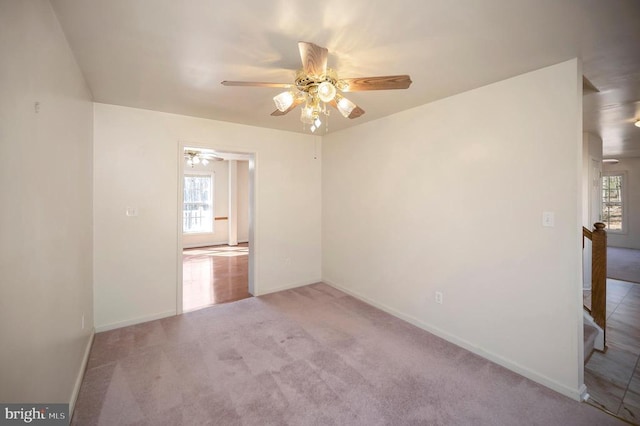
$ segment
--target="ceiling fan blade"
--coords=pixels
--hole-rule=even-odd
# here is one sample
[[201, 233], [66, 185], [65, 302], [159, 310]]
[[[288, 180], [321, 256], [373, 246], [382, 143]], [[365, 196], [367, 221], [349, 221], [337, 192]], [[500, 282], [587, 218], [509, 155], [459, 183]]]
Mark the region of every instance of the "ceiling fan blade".
[[281, 111], [277, 109], [271, 113], [271, 116], [281, 116], [285, 115], [302, 103], [306, 100], [303, 98], [298, 98], [300, 99], [295, 99], [290, 107], [284, 111]]
[[365, 112], [364, 110], [357, 106], [356, 106], [351, 113], [348, 118], [350, 119], [354, 119], [359, 117], [363, 115]]
[[341, 88], [343, 92], [350, 92], [374, 90], [408, 89], [412, 82], [409, 75], [394, 75], [392, 76], [362, 77], [360, 78], [350, 78], [340, 79], [339, 84], [344, 84], [345, 88]]
[[283, 83], [256, 82], [240, 81], [222, 81], [221, 84], [225, 86], [233, 86], [256, 87], [279, 88], [293, 88], [294, 86], [293, 84]]
[[309, 42], [301, 42], [298, 43], [300, 55], [305, 74], [317, 76], [324, 75], [326, 72], [327, 65], [328, 49], [321, 47]]

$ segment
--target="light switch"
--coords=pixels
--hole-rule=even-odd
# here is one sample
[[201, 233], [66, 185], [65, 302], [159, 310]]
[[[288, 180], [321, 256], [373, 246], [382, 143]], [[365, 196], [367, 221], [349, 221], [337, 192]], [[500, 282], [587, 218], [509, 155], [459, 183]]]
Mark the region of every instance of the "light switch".
[[542, 223], [543, 227], [554, 227], [555, 217], [554, 212], [552, 212], [544, 211], [542, 217]]
[[126, 215], [127, 217], [131, 217], [138, 216], [138, 209], [135, 207], [127, 207], [126, 210]]

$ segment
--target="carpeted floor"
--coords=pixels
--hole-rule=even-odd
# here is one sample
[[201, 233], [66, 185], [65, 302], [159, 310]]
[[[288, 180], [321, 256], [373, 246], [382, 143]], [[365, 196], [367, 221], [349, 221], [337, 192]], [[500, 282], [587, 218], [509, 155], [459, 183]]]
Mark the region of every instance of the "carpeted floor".
[[640, 250], [612, 247], [607, 247], [607, 277], [618, 280], [637, 283], [640, 283]]
[[604, 425], [621, 423], [593, 407], [567, 398], [323, 284], [317, 284], [213, 307], [179, 316], [97, 334], [72, 421], [74, 425], [463, 425]]

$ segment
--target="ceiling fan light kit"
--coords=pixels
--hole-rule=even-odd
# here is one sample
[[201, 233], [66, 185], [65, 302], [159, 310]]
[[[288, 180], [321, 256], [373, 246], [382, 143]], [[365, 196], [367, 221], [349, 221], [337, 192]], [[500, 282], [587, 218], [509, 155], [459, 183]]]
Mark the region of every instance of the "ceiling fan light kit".
[[279, 111], [284, 112], [293, 104], [296, 94], [291, 91], [287, 91], [281, 93], [273, 98], [276, 107]]
[[343, 117], [348, 118], [356, 107], [356, 104], [345, 98], [341, 95], [336, 95], [336, 107]]
[[326, 103], [332, 101], [335, 97], [337, 93], [337, 90], [335, 86], [329, 82], [325, 81], [318, 85], [317, 93], [320, 100]]
[[[330, 111], [327, 105], [336, 108], [344, 118], [356, 119], [366, 112], [344, 96], [340, 92], [349, 92], [375, 90], [407, 89], [412, 82], [408, 75], [402, 75], [371, 77], [339, 79], [335, 71], [327, 67], [328, 50], [312, 43], [299, 41], [298, 45], [303, 68], [296, 73], [295, 84], [234, 81], [222, 81], [223, 85], [232, 86], [279, 87], [289, 89], [277, 95], [273, 99], [277, 109], [270, 115], [275, 116], [285, 115], [297, 106], [302, 104], [300, 120], [303, 124], [308, 125], [311, 132], [316, 132], [324, 123], [326, 132], [328, 128], [328, 118]], [[291, 90], [294, 85], [297, 91]]]

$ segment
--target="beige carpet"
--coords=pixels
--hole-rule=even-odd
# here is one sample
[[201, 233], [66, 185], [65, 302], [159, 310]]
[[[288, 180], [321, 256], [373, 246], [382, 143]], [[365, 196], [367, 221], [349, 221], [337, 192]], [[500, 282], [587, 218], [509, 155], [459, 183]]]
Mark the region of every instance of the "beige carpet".
[[317, 284], [208, 308], [179, 316], [97, 334], [72, 421], [74, 425], [463, 425], [607, 425], [621, 423], [593, 407], [567, 398], [323, 284]]
[[607, 250], [607, 277], [610, 278], [629, 282], [640, 283], [640, 250], [636, 250], [624, 248], [608, 247]]

